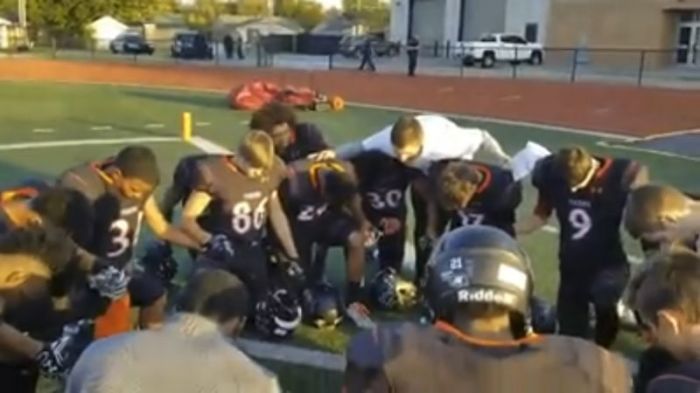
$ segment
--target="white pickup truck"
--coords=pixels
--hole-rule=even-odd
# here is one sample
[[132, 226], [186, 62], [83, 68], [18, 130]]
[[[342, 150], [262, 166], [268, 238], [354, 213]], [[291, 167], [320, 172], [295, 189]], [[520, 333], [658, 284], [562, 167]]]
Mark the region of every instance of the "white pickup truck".
[[533, 65], [538, 65], [542, 64], [544, 56], [544, 51], [541, 44], [534, 43], [530, 43], [520, 36], [511, 34], [490, 34], [482, 37], [479, 41], [461, 42], [456, 42], [452, 48], [454, 56], [461, 59], [462, 63], [466, 66], [470, 66], [476, 63], [480, 63], [483, 68], [490, 68], [494, 66], [496, 62], [521, 62], [526, 61]]

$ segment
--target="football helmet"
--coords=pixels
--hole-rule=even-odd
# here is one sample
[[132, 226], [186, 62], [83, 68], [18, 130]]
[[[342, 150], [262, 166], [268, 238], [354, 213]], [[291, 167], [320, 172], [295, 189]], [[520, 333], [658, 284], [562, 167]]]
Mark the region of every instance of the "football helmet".
[[292, 336], [302, 319], [302, 311], [297, 296], [295, 296], [286, 289], [277, 288], [269, 291], [263, 300], [257, 302], [255, 311], [254, 322], [256, 329], [262, 334], [268, 338], [284, 339]]
[[422, 286], [424, 297], [432, 317], [449, 321], [453, 318], [456, 307], [463, 303], [486, 303], [502, 306], [511, 311], [527, 316], [529, 308], [528, 304], [532, 290], [532, 272], [529, 259], [516, 241], [508, 234], [500, 229], [484, 226], [469, 226], [453, 230], [443, 235], [437, 243], [427, 264]]
[[370, 294], [375, 305], [384, 310], [405, 310], [415, 305], [417, 300], [417, 289], [413, 283], [402, 278], [399, 275], [393, 268], [386, 268], [379, 271], [375, 276], [370, 284]]
[[303, 292], [302, 299], [305, 323], [318, 328], [326, 328], [330, 329], [334, 328], [342, 321], [343, 313], [343, 307], [340, 294], [329, 282], [320, 282]]
[[159, 279], [167, 286], [169, 285], [178, 272], [178, 263], [173, 256], [173, 252], [170, 245], [162, 242], [153, 241], [147, 245], [146, 252], [140, 261], [141, 264], [145, 272]]
[[541, 334], [556, 334], [558, 327], [556, 309], [553, 305], [541, 298], [533, 296], [530, 300], [530, 323], [534, 332]]

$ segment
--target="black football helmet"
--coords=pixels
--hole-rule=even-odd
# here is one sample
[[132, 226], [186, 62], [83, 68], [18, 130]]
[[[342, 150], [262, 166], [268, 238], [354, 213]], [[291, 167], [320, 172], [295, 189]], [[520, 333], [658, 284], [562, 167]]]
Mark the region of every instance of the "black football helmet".
[[283, 339], [291, 337], [301, 322], [302, 316], [302, 312], [298, 297], [286, 289], [280, 288], [275, 288], [269, 290], [265, 298], [257, 303], [254, 315], [254, 323], [256, 328], [261, 334], [270, 339]]
[[171, 282], [178, 272], [178, 263], [173, 256], [173, 252], [171, 246], [165, 242], [151, 241], [146, 248], [146, 252], [140, 261], [140, 263], [146, 273], [161, 280], [165, 286], [169, 286]]
[[417, 298], [417, 289], [413, 283], [404, 279], [392, 268], [386, 268], [379, 271], [375, 276], [370, 284], [370, 291], [371, 297], [376, 306], [384, 310], [389, 310], [396, 311], [405, 310], [415, 305]]
[[541, 334], [553, 334], [557, 333], [558, 327], [556, 307], [543, 299], [535, 296], [530, 299], [530, 323], [534, 332]]
[[524, 316], [528, 315], [529, 307], [528, 303], [532, 292], [532, 273], [528, 257], [516, 241], [508, 234], [500, 229], [484, 226], [469, 226], [452, 230], [441, 237], [434, 248], [426, 267], [426, 271], [422, 284], [424, 299], [433, 319], [452, 320], [456, 307], [463, 303], [486, 303], [503, 306], [512, 312], [516, 312]]
[[303, 292], [302, 299], [304, 318], [306, 324], [319, 328], [334, 329], [342, 320], [344, 307], [340, 295], [339, 291], [328, 282], [319, 282]]

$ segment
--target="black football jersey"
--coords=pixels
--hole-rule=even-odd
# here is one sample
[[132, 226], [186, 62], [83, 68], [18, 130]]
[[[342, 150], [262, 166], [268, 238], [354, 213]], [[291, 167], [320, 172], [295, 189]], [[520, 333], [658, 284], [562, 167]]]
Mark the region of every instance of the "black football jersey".
[[253, 242], [260, 241], [263, 236], [268, 216], [268, 205], [271, 195], [275, 191], [286, 174], [284, 164], [279, 158], [264, 179], [251, 179], [239, 171], [230, 155], [214, 155], [198, 161], [194, 177], [193, 190], [205, 192], [211, 196], [212, 200], [208, 207], [209, 217], [207, 221], [210, 231], [219, 234], [226, 234], [231, 240], [243, 242]]
[[[484, 225], [496, 227], [514, 236], [515, 232], [514, 227], [517, 209], [522, 200], [522, 188], [520, 183], [514, 181], [512, 172], [500, 167], [472, 161], [470, 165], [481, 174], [481, 181], [474, 195], [465, 208], [456, 211], [451, 213], [450, 228], [472, 225]], [[430, 170], [431, 177], [435, 179], [448, 162], [443, 161], [435, 164]]]
[[310, 123], [298, 123], [292, 133], [292, 139], [291, 144], [284, 149], [285, 150], [276, 153], [280, 156], [285, 163], [290, 163], [294, 161], [307, 158], [310, 154], [331, 148], [325, 140], [321, 131], [318, 127]]
[[63, 173], [58, 180], [58, 185], [77, 190], [85, 196], [92, 204], [94, 213], [93, 232], [92, 240], [86, 246], [87, 251], [109, 260], [122, 267], [126, 265], [131, 259], [138, 240], [143, 219], [143, 208], [147, 198], [140, 200], [131, 199], [124, 196], [117, 188], [104, 170], [111, 164], [110, 160], [93, 162], [78, 166]]
[[370, 217], [402, 216], [406, 209], [405, 195], [409, 184], [420, 173], [407, 167], [397, 160], [378, 151], [368, 151], [361, 154], [351, 160], [356, 173], [365, 213]]
[[209, 155], [200, 154], [196, 155], [187, 156], [181, 159], [176, 166], [173, 176], [173, 186], [182, 191], [182, 200], [185, 201], [193, 188], [197, 178], [197, 167], [198, 163], [211, 156]]
[[554, 156], [549, 156], [538, 162], [532, 175], [532, 183], [539, 193], [538, 214], [548, 215], [551, 210], [555, 211], [560, 227], [560, 259], [585, 263], [589, 265], [611, 261], [620, 262], [627, 260], [622, 244], [620, 229], [623, 212], [633, 179], [640, 166], [636, 162], [624, 159], [598, 158], [599, 167], [588, 185], [576, 191], [572, 191], [554, 161]]
[[377, 328], [359, 333], [350, 341], [347, 351], [347, 363], [344, 381], [344, 391], [348, 393], [411, 393], [440, 392], [481, 393], [614, 393], [628, 393], [631, 388], [631, 379], [623, 359], [583, 339], [563, 336], [534, 336], [516, 341], [476, 338], [460, 332], [450, 325], [439, 323], [434, 326], [420, 326], [406, 323], [398, 325], [381, 325]]
[[287, 177], [281, 185], [280, 194], [283, 205], [289, 219], [302, 224], [314, 224], [330, 207], [328, 201], [324, 196], [319, 179], [319, 173], [323, 170], [336, 170], [350, 173], [354, 175], [354, 169], [349, 162], [337, 160], [330, 160], [318, 162], [310, 160], [301, 160], [291, 163], [288, 167]]

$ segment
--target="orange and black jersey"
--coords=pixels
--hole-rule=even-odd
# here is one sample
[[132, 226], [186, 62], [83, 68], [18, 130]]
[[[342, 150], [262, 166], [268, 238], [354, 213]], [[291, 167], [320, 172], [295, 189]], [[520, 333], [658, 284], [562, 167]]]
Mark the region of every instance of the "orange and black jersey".
[[238, 167], [232, 155], [212, 155], [198, 161], [193, 175], [192, 190], [204, 192], [210, 196], [212, 200], [208, 207], [209, 218], [207, 222], [210, 230], [214, 233], [227, 235], [232, 241], [249, 242], [256, 242], [262, 239], [268, 216], [268, 204], [272, 193], [276, 191], [286, 175], [285, 164], [278, 158], [270, 170], [262, 179], [252, 179], [245, 175]]
[[106, 170], [112, 165], [112, 159], [91, 162], [69, 169], [58, 178], [58, 185], [76, 190], [85, 196], [92, 204], [94, 215], [92, 223], [84, 223], [93, 227], [92, 237], [85, 246], [86, 250], [95, 255], [108, 259], [118, 266], [123, 267], [130, 262], [138, 239], [143, 218], [143, 208], [148, 197], [141, 200], [126, 198], [115, 185]]
[[309, 123], [298, 123], [292, 131], [292, 139], [290, 144], [282, 151], [276, 152], [282, 159], [286, 163], [290, 163], [297, 160], [305, 159], [311, 154], [331, 148], [325, 140], [321, 131], [316, 125]]
[[323, 171], [335, 171], [349, 174], [353, 179], [357, 179], [353, 167], [349, 162], [338, 160], [315, 161], [311, 160], [299, 160], [288, 165], [287, 177], [282, 183], [280, 189], [280, 197], [286, 213], [289, 218], [301, 223], [312, 223], [322, 216], [324, 212], [330, 208], [335, 208], [327, 196], [320, 179]]
[[405, 197], [406, 191], [411, 181], [422, 174], [420, 172], [404, 165], [398, 160], [379, 151], [366, 151], [351, 160], [357, 176], [359, 189], [362, 199], [364, 212], [369, 216], [381, 215], [386, 216], [402, 216], [406, 210]]
[[639, 163], [630, 160], [595, 157], [599, 165], [588, 184], [583, 188], [573, 191], [566, 181], [564, 175], [555, 161], [554, 155], [539, 160], [532, 174], [532, 184], [538, 191], [538, 200], [534, 213], [546, 219], [554, 210], [560, 225], [560, 259], [587, 269], [593, 264], [610, 264], [627, 263], [619, 229], [627, 197], [641, 167]]
[[478, 338], [466, 335], [448, 324], [439, 322], [433, 326], [421, 326], [412, 324], [386, 325], [360, 333], [352, 339], [347, 350], [347, 363], [344, 380], [344, 393], [415, 393], [436, 392], [485, 393], [603, 393], [629, 393], [631, 388], [631, 378], [624, 361], [619, 357], [587, 341], [578, 338], [561, 336], [532, 336], [516, 341]]
[[[466, 207], [451, 213], [450, 226], [452, 228], [470, 225], [484, 225], [496, 227], [514, 236], [515, 235], [514, 226], [516, 215], [516, 211], [522, 200], [522, 187], [520, 182], [515, 182], [511, 171], [500, 167], [472, 161], [467, 161], [480, 175], [481, 179], [473, 196]], [[441, 161], [430, 167], [429, 176], [433, 182], [451, 161]]]

